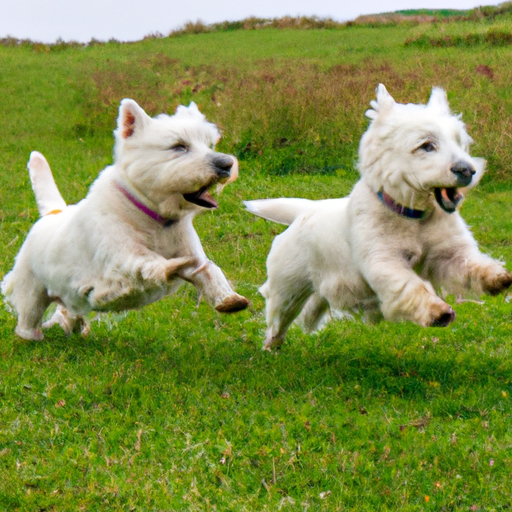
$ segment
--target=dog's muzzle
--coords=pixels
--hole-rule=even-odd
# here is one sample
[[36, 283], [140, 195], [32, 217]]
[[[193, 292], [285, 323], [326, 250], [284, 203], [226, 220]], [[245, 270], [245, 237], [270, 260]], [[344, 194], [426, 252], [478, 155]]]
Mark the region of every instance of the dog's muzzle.
[[[457, 206], [463, 198], [463, 195], [458, 191], [456, 187], [447, 187], [445, 188], [435, 188], [434, 190], [435, 198], [441, 208], [448, 213], [453, 213], [456, 209]], [[476, 172], [474, 168], [470, 163], [463, 161], [458, 161], [450, 169], [456, 178], [458, 187], [465, 187], [470, 184], [473, 176]]]
[[208, 191], [208, 189], [216, 183], [221, 185], [221, 187], [235, 180], [238, 176], [238, 162], [236, 158], [232, 156], [220, 153], [216, 153], [211, 159], [211, 165], [218, 179], [212, 181], [212, 183], [203, 187], [195, 192], [182, 195], [186, 201], [195, 204], [204, 208], [213, 209], [217, 208], [218, 204]]

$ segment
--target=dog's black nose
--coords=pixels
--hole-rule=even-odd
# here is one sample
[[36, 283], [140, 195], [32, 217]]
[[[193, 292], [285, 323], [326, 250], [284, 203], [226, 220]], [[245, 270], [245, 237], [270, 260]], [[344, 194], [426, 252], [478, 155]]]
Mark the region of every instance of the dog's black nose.
[[221, 154], [216, 154], [212, 159], [212, 163], [215, 168], [216, 173], [221, 177], [225, 177], [229, 176], [232, 167], [234, 163], [233, 159], [229, 155]]
[[228, 155], [216, 153], [212, 158], [212, 163], [215, 169], [215, 172], [221, 177], [228, 177], [233, 166], [234, 162], [232, 157]]
[[457, 161], [451, 168], [451, 172], [455, 174], [458, 183], [456, 184], [459, 186], [467, 186], [471, 182], [472, 178], [476, 171], [472, 165], [467, 162], [463, 161]]

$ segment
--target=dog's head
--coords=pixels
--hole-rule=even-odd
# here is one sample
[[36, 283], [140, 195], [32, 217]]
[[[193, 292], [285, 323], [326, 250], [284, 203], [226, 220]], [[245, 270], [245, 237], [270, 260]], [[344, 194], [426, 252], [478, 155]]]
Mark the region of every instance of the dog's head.
[[462, 192], [476, 185], [485, 171], [485, 161], [469, 156], [469, 146], [472, 140], [459, 116], [451, 114], [445, 91], [440, 88], [434, 87], [427, 105], [415, 104], [397, 104], [383, 85], [377, 87], [377, 97], [371, 104], [372, 108], [365, 113], [371, 120], [371, 124], [361, 140], [359, 151], [359, 169], [362, 176], [376, 192], [384, 190], [398, 202], [412, 208], [425, 207], [434, 197], [442, 209], [449, 213], [453, 212], [463, 197]]
[[220, 137], [219, 131], [215, 125], [206, 121], [205, 117], [198, 109], [195, 103], [191, 103], [189, 107], [179, 106], [173, 116], [162, 114], [152, 119], [134, 100], [125, 99], [121, 102], [115, 135], [115, 164], [120, 167], [131, 184], [146, 197], [157, 204], [167, 203], [171, 208], [187, 209], [199, 207], [214, 209], [218, 206], [208, 190], [215, 185], [224, 185], [235, 180], [238, 175], [238, 160], [233, 156], [215, 152], [214, 148]]

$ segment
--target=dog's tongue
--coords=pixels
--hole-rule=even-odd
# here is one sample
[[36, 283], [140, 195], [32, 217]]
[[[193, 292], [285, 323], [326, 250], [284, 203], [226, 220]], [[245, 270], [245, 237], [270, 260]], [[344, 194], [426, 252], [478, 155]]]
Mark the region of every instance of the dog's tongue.
[[463, 195], [458, 192], [456, 188], [435, 188], [435, 197], [438, 203], [442, 209], [448, 213], [453, 213], [456, 209], [458, 203], [463, 199]]
[[182, 194], [185, 200], [192, 203], [205, 208], [213, 209], [218, 208], [218, 204], [212, 196], [208, 191], [207, 188], [203, 188], [196, 192], [187, 194]]

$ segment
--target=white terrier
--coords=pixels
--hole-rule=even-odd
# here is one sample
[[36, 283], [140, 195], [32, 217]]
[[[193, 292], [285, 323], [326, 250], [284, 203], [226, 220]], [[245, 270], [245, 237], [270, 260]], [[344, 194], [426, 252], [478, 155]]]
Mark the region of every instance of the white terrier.
[[245, 202], [249, 211], [264, 218], [289, 225], [288, 229], [274, 240], [267, 262], [268, 281], [259, 289], [266, 299], [267, 332], [264, 348], [269, 350], [282, 344], [289, 326], [301, 312], [299, 321], [308, 332], [317, 329], [327, 312], [359, 308], [377, 318], [382, 316], [390, 321], [409, 320], [421, 326], [446, 326], [455, 319], [455, 311], [434, 292], [441, 287], [449, 293], [498, 294], [512, 284], [512, 275], [497, 261], [481, 253], [468, 228], [456, 209], [463, 196], [462, 192], [478, 183], [484, 171], [485, 162], [468, 154], [471, 141], [459, 116], [451, 115], [445, 92], [435, 87], [427, 105], [397, 104], [381, 83], [377, 90], [377, 99], [366, 114], [372, 121], [361, 141], [359, 151], [359, 169], [361, 177], [348, 198], [317, 201], [298, 199], [270, 199]]
[[41, 327], [42, 318], [51, 301], [60, 304], [45, 328], [58, 323], [69, 334], [78, 319], [85, 333], [89, 330], [82, 317], [92, 311], [118, 311], [142, 307], [171, 293], [184, 281], [192, 282], [209, 303], [221, 312], [238, 311], [248, 306], [249, 301], [234, 292], [221, 270], [207, 258], [192, 223], [194, 216], [205, 208], [217, 208], [217, 203], [208, 191], [212, 186], [236, 180], [239, 166], [235, 157], [215, 152], [213, 148], [220, 136], [215, 125], [207, 122], [193, 102], [188, 108], [179, 106], [174, 116], [161, 115], [151, 119], [134, 100], [126, 99], [121, 102], [115, 139], [114, 164], [105, 169], [91, 187], [87, 197], [76, 205], [66, 206], [56, 186], [49, 166], [42, 154], [33, 151], [28, 164], [32, 184], [42, 218], [33, 226], [16, 258], [14, 268], [5, 277], [1, 285], [2, 292], [18, 316], [17, 334], [25, 339], [38, 340], [43, 338]]

